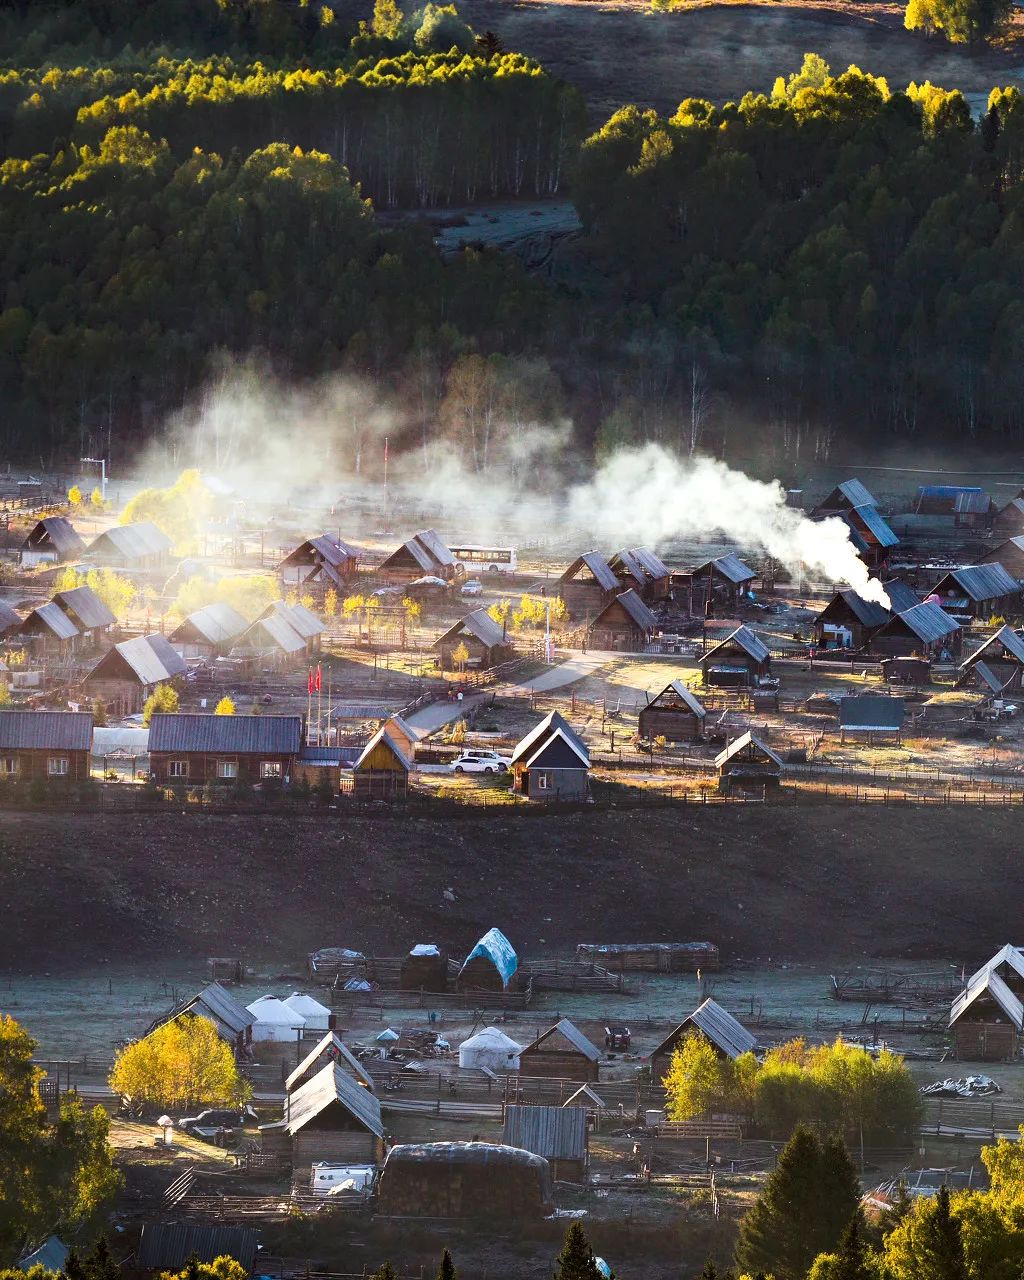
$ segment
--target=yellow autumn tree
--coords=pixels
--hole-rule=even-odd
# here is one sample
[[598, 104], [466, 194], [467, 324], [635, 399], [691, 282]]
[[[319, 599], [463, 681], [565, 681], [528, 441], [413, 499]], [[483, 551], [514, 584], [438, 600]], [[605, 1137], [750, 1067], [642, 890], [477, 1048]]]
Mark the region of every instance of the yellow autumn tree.
[[236, 709], [235, 704], [229, 696], [225, 695], [217, 703], [214, 714], [218, 716], [231, 716], [235, 714]]
[[141, 1040], [119, 1051], [108, 1082], [115, 1094], [140, 1102], [168, 1108], [179, 1108], [199, 1104], [220, 1105], [243, 1104], [252, 1096], [252, 1086], [240, 1076], [231, 1046], [221, 1038], [214, 1023], [209, 1018], [186, 1015], [165, 1024]]
[[83, 499], [83, 494], [81, 488], [74, 484], [68, 491], [68, 501], [70, 505], [76, 508], [81, 506]]

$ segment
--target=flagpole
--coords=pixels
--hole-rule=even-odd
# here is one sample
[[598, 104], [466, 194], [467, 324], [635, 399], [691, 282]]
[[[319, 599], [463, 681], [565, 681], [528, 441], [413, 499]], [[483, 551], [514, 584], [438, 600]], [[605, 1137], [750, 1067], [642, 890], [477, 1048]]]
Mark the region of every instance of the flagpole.
[[388, 457], [389, 453], [388, 442], [388, 437], [384, 436], [383, 483], [383, 526], [385, 534], [388, 530]]
[[331, 684], [332, 678], [332, 669], [329, 668], [328, 677], [328, 699], [327, 722], [326, 730], [327, 732], [327, 745], [330, 746], [330, 720], [332, 704]]
[[321, 720], [322, 712], [321, 669], [318, 661], [316, 685], [318, 697], [318, 715], [317, 738], [317, 746], [323, 746], [322, 736]]
[[311, 744], [310, 730], [311, 714], [312, 676], [312, 670], [308, 668], [307, 675], [307, 708], [306, 731], [306, 738], [307, 746]]

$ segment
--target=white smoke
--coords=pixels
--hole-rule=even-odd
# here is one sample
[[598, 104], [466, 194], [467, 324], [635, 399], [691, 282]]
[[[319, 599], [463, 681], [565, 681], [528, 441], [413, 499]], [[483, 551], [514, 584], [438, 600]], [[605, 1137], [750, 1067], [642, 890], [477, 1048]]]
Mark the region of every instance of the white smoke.
[[889, 608], [888, 598], [879, 580], [870, 577], [852, 542], [847, 524], [837, 516], [816, 522], [786, 504], [784, 490], [777, 481], [761, 482], [708, 457], [682, 461], [655, 444], [616, 453], [603, 464], [589, 482], [575, 486], [569, 493], [568, 522], [588, 529], [612, 547], [648, 543], [657, 546], [678, 538], [711, 538], [716, 535], [735, 542], [742, 548], [767, 553], [795, 572], [848, 583], [861, 596]]

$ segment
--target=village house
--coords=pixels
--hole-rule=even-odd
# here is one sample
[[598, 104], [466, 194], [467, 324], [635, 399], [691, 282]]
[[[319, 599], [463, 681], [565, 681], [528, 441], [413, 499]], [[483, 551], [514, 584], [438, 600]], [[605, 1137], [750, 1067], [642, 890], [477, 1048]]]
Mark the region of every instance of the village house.
[[547, 801], [584, 799], [588, 793], [590, 762], [589, 752], [584, 742], [557, 711], [553, 710], [529, 733], [518, 743], [511, 757], [514, 790], [533, 800]]
[[157, 714], [151, 717], [149, 739], [150, 770], [154, 779], [162, 783], [184, 783], [202, 785], [208, 782], [256, 784], [284, 782], [289, 779], [302, 742], [302, 720], [301, 716], [263, 715], [218, 715], [194, 713]]
[[647, 605], [665, 601], [670, 593], [670, 570], [655, 552], [644, 546], [620, 551], [610, 558], [609, 566], [623, 590], [634, 588]]
[[410, 583], [424, 576], [437, 577], [448, 583], [457, 577], [459, 568], [450, 549], [435, 530], [427, 529], [416, 533], [388, 556], [378, 568], [376, 575], [394, 584]]
[[83, 686], [89, 697], [101, 700], [112, 719], [142, 712], [145, 703], [158, 684], [173, 682], [187, 671], [186, 664], [167, 639], [159, 633], [137, 637], [117, 643], [102, 656], [83, 680]]
[[1016, 1058], [1021, 1035], [1024, 1031], [1024, 957], [1018, 947], [1007, 944], [988, 962], [973, 974], [952, 1004], [949, 1025], [955, 1055], [960, 1061], [1009, 1061]]
[[727, 614], [735, 612], [742, 597], [748, 594], [757, 578], [756, 572], [734, 553], [728, 553], [705, 562], [692, 570], [686, 583], [686, 574], [683, 578], [688, 594], [688, 606], [691, 614]]
[[1022, 676], [1024, 672], [1024, 638], [1007, 625], [1003, 625], [963, 662], [959, 669], [960, 674], [957, 684], [961, 687], [980, 681], [980, 685], [985, 691], [999, 695], [1011, 692], [1017, 694], [1023, 689]]
[[286, 1095], [283, 1119], [260, 1126], [261, 1148], [264, 1155], [276, 1155], [290, 1161], [293, 1172], [308, 1170], [312, 1164], [326, 1161], [344, 1164], [374, 1164], [383, 1159], [385, 1148], [380, 1102], [372, 1091], [359, 1083], [336, 1061], [328, 1061], [315, 1075]]
[[0, 636], [7, 638], [21, 626], [23, 619], [15, 609], [5, 601], [0, 601]]
[[287, 1077], [285, 1081], [285, 1093], [290, 1094], [313, 1078], [328, 1064], [334, 1064], [351, 1076], [355, 1083], [371, 1092], [376, 1091], [373, 1078], [344, 1043], [339, 1032], [332, 1029], [325, 1034]]
[[588, 628], [588, 644], [591, 649], [633, 652], [642, 651], [651, 642], [658, 620], [634, 589], [628, 589], [607, 603]]
[[811, 518], [817, 520], [838, 516], [848, 525], [853, 543], [860, 557], [868, 567], [876, 571], [885, 566], [893, 547], [899, 544], [899, 539], [887, 522], [879, 513], [877, 501], [859, 480], [851, 479], [840, 484], [811, 511]]
[[870, 745], [878, 739], [894, 739], [898, 744], [902, 739], [902, 729], [905, 718], [905, 699], [876, 694], [863, 694], [843, 697], [839, 701], [840, 739], [844, 744], [848, 736], [854, 739], [866, 739]]
[[151, 522], [140, 522], [131, 524], [114, 526], [100, 534], [87, 548], [86, 556], [90, 563], [126, 570], [140, 571], [164, 568], [167, 564], [172, 550], [172, 543], [165, 533]]
[[553, 1207], [551, 1171], [547, 1159], [521, 1149], [488, 1142], [442, 1142], [395, 1145], [388, 1153], [379, 1181], [379, 1213], [400, 1218], [461, 1219], [508, 1221], [539, 1220], [550, 1215]]
[[58, 659], [70, 656], [75, 650], [80, 639], [79, 630], [72, 620], [53, 601], [34, 607], [20, 624], [17, 633], [34, 655], [41, 658]]
[[669, 741], [699, 740], [703, 736], [707, 713], [703, 703], [680, 679], [672, 680], [660, 693], [657, 693], [638, 714], [638, 735], [650, 741], [662, 736]]
[[183, 619], [167, 638], [183, 659], [202, 659], [211, 660], [228, 654], [235, 643], [248, 628], [249, 624], [233, 607], [224, 602], [215, 602], [197, 610]]
[[243, 661], [247, 666], [259, 666], [282, 671], [302, 666], [308, 659], [307, 643], [285, 617], [275, 611], [251, 624], [232, 646], [229, 652], [231, 657]]
[[256, 1019], [218, 982], [214, 981], [208, 984], [198, 992], [181, 1000], [169, 1011], [153, 1020], [144, 1033], [143, 1039], [166, 1024], [183, 1018], [198, 1017], [206, 1018], [213, 1023], [220, 1038], [230, 1045], [238, 1057], [248, 1056], [252, 1040], [252, 1029]]
[[1000, 563], [1014, 580], [1018, 582], [1024, 581], [1024, 536], [1013, 536], [998, 545], [991, 551], [981, 558], [980, 563], [985, 564]]
[[779, 785], [783, 768], [782, 758], [760, 739], [747, 731], [716, 756], [715, 764], [719, 777], [718, 787], [721, 792], [731, 794], [746, 791], [762, 792]]
[[323, 595], [330, 588], [344, 590], [348, 582], [357, 576], [358, 570], [359, 551], [342, 540], [323, 534], [303, 542], [283, 559], [278, 568], [283, 587], [297, 590], [315, 588]]
[[116, 623], [115, 615], [90, 586], [84, 585], [54, 593], [52, 601], [70, 620], [77, 628], [85, 647], [99, 646]]
[[558, 580], [557, 593], [571, 618], [587, 618], [600, 612], [619, 590], [619, 581], [604, 557], [594, 549], [581, 554], [564, 571]]
[[816, 648], [826, 650], [858, 650], [865, 649], [876, 632], [893, 616], [891, 611], [875, 601], [864, 599], [851, 588], [842, 588], [836, 592], [829, 603], [815, 618], [813, 624]]
[[80, 782], [89, 778], [93, 721], [90, 713], [0, 710], [0, 777], [9, 781], [30, 781], [37, 779]]
[[732, 1015], [713, 999], [707, 998], [652, 1051], [650, 1058], [652, 1082], [660, 1082], [668, 1074], [673, 1054], [691, 1034], [698, 1034], [710, 1044], [721, 1057], [734, 1061], [745, 1053], [754, 1052], [757, 1043], [755, 1037]]
[[995, 515], [992, 521], [992, 531], [994, 535], [1007, 539], [1024, 535], [1024, 497], [1015, 497]]
[[520, 1051], [520, 1071], [523, 1076], [553, 1078], [592, 1083], [598, 1080], [601, 1051], [568, 1019], [562, 1018]]
[[872, 650], [884, 657], [899, 657], [916, 656], [948, 660], [959, 653], [962, 645], [962, 633], [958, 623], [935, 602], [924, 602], [897, 614], [878, 630], [872, 640]]
[[502, 991], [507, 989], [518, 969], [518, 956], [507, 938], [498, 928], [490, 928], [480, 939], [467, 956], [460, 970], [457, 981], [460, 990], [468, 989]]
[[548, 1161], [552, 1177], [557, 1181], [580, 1183], [586, 1182], [588, 1162], [588, 1120], [586, 1108], [577, 1106], [530, 1105], [510, 1104], [506, 1106], [502, 1142], [506, 1146], [527, 1151]]
[[769, 649], [759, 637], [745, 625], [741, 625], [728, 636], [709, 650], [700, 661], [704, 685], [708, 687], [745, 687], [755, 685], [771, 676], [771, 659]]
[[[433, 648], [438, 651], [438, 660], [441, 671], [454, 671], [462, 667], [484, 670], [508, 660], [512, 651], [503, 627], [490, 616], [486, 608], [475, 609], [433, 641]], [[468, 652], [468, 658], [461, 663], [456, 662], [454, 654], [461, 646]]]
[[986, 619], [996, 615], [1005, 617], [1020, 613], [1022, 605], [1022, 588], [1000, 563], [996, 562], [953, 569], [944, 575], [935, 586], [932, 593], [946, 612], [958, 618]]
[[839, 484], [810, 511], [812, 520], [834, 515], [842, 515], [859, 507], [868, 506], [878, 508], [878, 502], [859, 479], [854, 478]]
[[312, 610], [300, 603], [291, 604], [278, 600], [269, 605], [260, 616], [260, 621], [276, 616], [284, 619], [290, 628], [302, 639], [307, 657], [312, 657], [320, 652], [323, 634], [326, 628], [323, 622]]
[[363, 799], [399, 799], [407, 796], [409, 777], [414, 767], [412, 761], [392, 737], [385, 727], [381, 727], [365, 746], [352, 768], [352, 791], [354, 796]]
[[31, 568], [40, 564], [61, 563], [80, 559], [85, 554], [86, 546], [83, 540], [66, 517], [55, 516], [40, 519], [29, 532], [21, 545], [19, 558], [22, 568]]

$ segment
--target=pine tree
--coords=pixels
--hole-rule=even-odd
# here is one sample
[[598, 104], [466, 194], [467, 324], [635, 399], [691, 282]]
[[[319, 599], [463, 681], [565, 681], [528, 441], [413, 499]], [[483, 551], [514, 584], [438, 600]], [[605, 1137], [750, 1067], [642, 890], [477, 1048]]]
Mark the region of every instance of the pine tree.
[[[83, 1269], [87, 1280], [120, 1280], [121, 1274], [121, 1268], [111, 1255], [106, 1235], [101, 1235], [97, 1239], [92, 1249], [83, 1261]], [[198, 1260], [196, 1264], [198, 1269]]]
[[934, 1280], [969, 1280], [960, 1223], [951, 1211], [948, 1187], [943, 1186], [939, 1190], [931, 1212], [925, 1220], [922, 1245], [928, 1262], [928, 1275]]
[[593, 1252], [585, 1233], [580, 1223], [574, 1221], [568, 1229], [562, 1249], [556, 1260], [556, 1269], [553, 1280], [600, 1280]]
[[851, 1219], [842, 1237], [837, 1252], [837, 1260], [832, 1280], [872, 1280], [872, 1273], [869, 1269], [865, 1260], [865, 1245], [863, 1240], [861, 1220], [859, 1210]]
[[819, 1198], [821, 1209], [819, 1224], [819, 1252], [833, 1249], [844, 1234], [858, 1210], [861, 1196], [861, 1191], [856, 1169], [842, 1138], [834, 1134], [825, 1139], [822, 1150]]
[[718, 1280], [718, 1276], [717, 1269], [713, 1261], [707, 1260], [697, 1280]]
[[446, 1247], [443, 1251], [437, 1276], [437, 1280], [456, 1280], [457, 1274], [450, 1251]]

